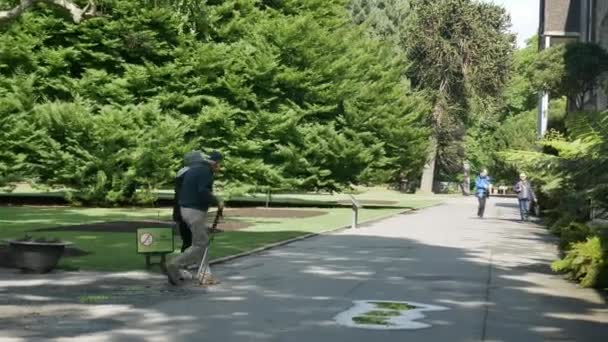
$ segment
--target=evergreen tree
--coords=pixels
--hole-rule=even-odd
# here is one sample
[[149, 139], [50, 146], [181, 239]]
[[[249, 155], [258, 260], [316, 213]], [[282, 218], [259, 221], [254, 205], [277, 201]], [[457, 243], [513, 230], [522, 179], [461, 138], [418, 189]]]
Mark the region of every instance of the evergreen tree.
[[564, 96], [568, 98], [572, 107], [578, 110], [583, 110], [586, 100], [591, 93], [600, 86], [601, 75], [608, 70], [608, 52], [598, 45], [593, 43], [574, 43], [563, 45], [558, 45], [542, 51], [534, 62], [533, 77], [535, 89], [548, 91], [554, 96], [559, 97]]
[[410, 9], [409, 4], [409, 0], [351, 0], [347, 6], [351, 13], [355, 24], [364, 25], [368, 28], [372, 35], [384, 40], [387, 40], [397, 46], [404, 33], [404, 24]]
[[363, 34], [363, 29], [352, 23], [344, 1], [259, 1], [255, 0], [195, 1], [106, 0], [97, 2], [100, 15], [78, 23], [65, 19], [62, 12], [42, 4], [32, 7], [0, 32], [0, 90], [4, 94], [20, 94], [20, 103], [3, 102], [0, 124], [12, 128], [3, 133], [10, 141], [0, 155], [0, 169], [2, 181], [26, 180], [52, 187], [67, 187], [74, 201], [109, 204], [154, 200], [153, 190], [169, 184], [187, 149], [220, 150], [227, 156], [219, 187], [226, 191], [337, 190], [359, 183], [389, 182], [405, 174], [417, 174], [429, 134], [421, 117], [429, 109], [425, 99], [411, 90], [405, 77], [406, 65], [388, 42]]
[[500, 95], [508, 79], [511, 56], [514, 45], [514, 37], [507, 32], [511, 21], [503, 8], [492, 4], [479, 3], [468, 0], [417, 0], [411, 2], [412, 11], [409, 15], [406, 30], [402, 42], [411, 63], [409, 73], [416, 87], [427, 90], [432, 97], [433, 109], [430, 122], [434, 128], [427, 165], [421, 183], [421, 191], [432, 191], [436, 160], [441, 168], [450, 169], [454, 158], [453, 147], [462, 141], [469, 119], [471, 101], [477, 99], [483, 101]]

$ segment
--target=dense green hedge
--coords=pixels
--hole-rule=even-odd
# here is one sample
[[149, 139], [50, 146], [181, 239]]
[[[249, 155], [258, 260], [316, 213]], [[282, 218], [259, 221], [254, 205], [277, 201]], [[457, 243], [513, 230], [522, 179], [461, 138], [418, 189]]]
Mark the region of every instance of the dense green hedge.
[[354, 183], [388, 182], [405, 175], [418, 176], [426, 155], [428, 135], [423, 118], [430, 111], [426, 99], [410, 90], [405, 74], [406, 63], [390, 44], [363, 34], [364, 27], [353, 24], [344, 1], [259, 1], [255, 0], [191, 1], [102, 0], [98, 6], [103, 15], [74, 24], [56, 9], [40, 4], [0, 29], [0, 186], [21, 179], [39, 184], [77, 189], [74, 200], [102, 203], [148, 201], [154, 198], [150, 190], [168, 185], [185, 151], [192, 148], [221, 150], [226, 156], [226, 167], [221, 179], [232, 191], [274, 189], [335, 190]]
[[573, 243], [563, 259], [556, 261], [552, 264], [552, 269], [557, 272], [562, 272], [568, 275], [572, 279], [578, 281], [584, 287], [604, 287], [608, 286], [608, 242], [597, 235], [586, 238], [586, 241]]

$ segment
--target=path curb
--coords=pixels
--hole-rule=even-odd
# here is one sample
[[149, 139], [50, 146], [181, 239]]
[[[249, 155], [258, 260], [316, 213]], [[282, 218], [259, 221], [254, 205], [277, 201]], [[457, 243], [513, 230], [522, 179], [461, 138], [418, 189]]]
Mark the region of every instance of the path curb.
[[[269, 244], [244, 252], [215, 259], [209, 262], [210, 265], [216, 265], [226, 263], [233, 260], [256, 254], [279, 247], [291, 244], [295, 242], [312, 238], [331, 233], [335, 233], [350, 229], [352, 228], [349, 224], [335, 229], [330, 229], [317, 233], [309, 233], [304, 235], [278, 242]], [[436, 204], [431, 205], [418, 209], [407, 209], [388, 216], [369, 220], [360, 224], [359, 227], [367, 226], [396, 216], [419, 211], [443, 205], [444, 201]]]

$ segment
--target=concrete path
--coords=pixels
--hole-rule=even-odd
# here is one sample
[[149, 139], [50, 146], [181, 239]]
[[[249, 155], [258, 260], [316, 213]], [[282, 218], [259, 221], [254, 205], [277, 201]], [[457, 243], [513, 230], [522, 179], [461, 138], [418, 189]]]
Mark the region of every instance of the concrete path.
[[[608, 307], [602, 294], [592, 290], [583, 289], [551, 273], [549, 263], [557, 257], [554, 242], [543, 227], [517, 222], [516, 203], [511, 199], [491, 199], [486, 220], [475, 219], [476, 200], [457, 198], [441, 206], [392, 218], [364, 227], [302, 241], [261, 254], [216, 267], [214, 271], [224, 282], [211, 290], [188, 289], [176, 291], [162, 290], [163, 296], [151, 296], [149, 302], [129, 301], [99, 305], [54, 303], [58, 313], [53, 324], [42, 324], [52, 317], [41, 312], [29, 321], [29, 329], [18, 326], [23, 322], [15, 320], [10, 328], [0, 323], [0, 336], [13, 336], [17, 340], [32, 340], [52, 337], [58, 340], [89, 341], [233, 341], [254, 342], [277, 341], [327, 342], [342, 341], [605, 341], [608, 335]], [[422, 330], [372, 330], [340, 326], [333, 320], [336, 315], [352, 307], [354, 300], [385, 300], [417, 302], [445, 307], [445, 311], [429, 312], [419, 321], [433, 326]], [[27, 289], [13, 283], [11, 288], [0, 280], [0, 296], [14, 292], [25, 299]], [[162, 280], [154, 277], [153, 282], [158, 285]], [[47, 328], [36, 330], [37, 323]]]

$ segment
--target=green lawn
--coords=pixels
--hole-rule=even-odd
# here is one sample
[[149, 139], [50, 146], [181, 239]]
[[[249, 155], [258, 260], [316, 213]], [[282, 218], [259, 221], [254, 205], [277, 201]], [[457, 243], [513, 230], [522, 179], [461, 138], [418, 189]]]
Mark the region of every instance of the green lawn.
[[[377, 204], [374, 206], [391, 207], [406, 207], [419, 208], [437, 202], [438, 195], [425, 196], [406, 194], [395, 191], [388, 190], [383, 187], [358, 187], [353, 192], [353, 196], [358, 200], [365, 201], [372, 200], [390, 201], [394, 203]], [[347, 206], [350, 199], [350, 195], [345, 193], [279, 193], [277, 194], [272, 194], [271, 201], [277, 203], [296, 206], [301, 205], [305, 205], [309, 207], [317, 205], [322, 206], [337, 204]], [[28, 197], [35, 196], [58, 197], [62, 198], [64, 194], [61, 189], [50, 191], [46, 191], [34, 188], [26, 183], [16, 185], [15, 189], [9, 193], [4, 192], [0, 188], [0, 196], [9, 196]], [[267, 198], [267, 194], [251, 194], [229, 198], [230, 200], [242, 202], [250, 202], [254, 205], [265, 205]], [[160, 199], [173, 199], [173, 190], [158, 190], [157, 193]], [[445, 197], [450, 195], [439, 195], [439, 197]], [[222, 196], [221, 191], [218, 195]]]
[[[405, 194], [380, 187], [362, 187], [356, 189], [352, 195], [358, 200], [363, 201], [389, 201], [393, 203], [376, 204], [368, 205], [368, 207], [376, 206], [389, 207], [402, 207], [418, 208], [427, 206], [437, 202], [438, 198], [449, 196], [450, 195], [421, 195]], [[271, 195], [271, 202], [277, 202], [296, 205], [301, 204], [323, 204], [321, 205], [339, 203], [344, 204], [348, 206], [351, 196], [346, 193], [280, 193]], [[244, 201], [248, 201], [262, 204], [266, 202], [267, 194], [253, 194], [237, 197], [230, 198], [233, 200]], [[167, 190], [162, 190], [158, 192], [160, 197], [169, 198], [173, 196], [173, 191]]]
[[[60, 226], [105, 221], [119, 221], [149, 219], [169, 219], [170, 209], [123, 208], [119, 209], [56, 207], [0, 207], [0, 239], [22, 236], [26, 233], [36, 236], [54, 237], [73, 242], [78, 248], [91, 253], [85, 256], [63, 258], [60, 266], [65, 269], [117, 271], [144, 269], [144, 257], [135, 253], [135, 233], [68, 231], [36, 232], [37, 229]], [[335, 208], [333, 209], [302, 209], [306, 210], [321, 210], [326, 211], [325, 215], [307, 218], [291, 219], [257, 218], [237, 218], [250, 224], [248, 228], [240, 231], [226, 232], [216, 235], [211, 252], [212, 259], [235, 254], [309, 233], [317, 233], [339, 228], [351, 223], [351, 210], [346, 208]], [[392, 209], [364, 209], [359, 213], [361, 222], [389, 216], [404, 210], [402, 207]], [[407, 207], [419, 208], [438, 203], [441, 200], [407, 196], [408, 200], [400, 200], [400, 204]], [[182, 243], [176, 236], [176, 248]]]

